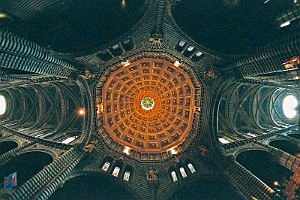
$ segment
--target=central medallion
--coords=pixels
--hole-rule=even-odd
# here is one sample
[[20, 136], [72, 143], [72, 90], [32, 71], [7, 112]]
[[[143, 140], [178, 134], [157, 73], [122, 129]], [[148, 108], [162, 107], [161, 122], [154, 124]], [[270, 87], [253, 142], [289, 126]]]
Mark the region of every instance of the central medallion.
[[134, 98], [134, 107], [138, 114], [139, 112], [140, 116], [147, 118], [150, 118], [154, 116], [160, 112], [162, 101], [161, 97], [156, 92], [150, 90], [138, 91]]
[[153, 99], [150, 97], [146, 97], [142, 99], [141, 104], [142, 108], [145, 110], [150, 110], [154, 107], [154, 103], [155, 104]]

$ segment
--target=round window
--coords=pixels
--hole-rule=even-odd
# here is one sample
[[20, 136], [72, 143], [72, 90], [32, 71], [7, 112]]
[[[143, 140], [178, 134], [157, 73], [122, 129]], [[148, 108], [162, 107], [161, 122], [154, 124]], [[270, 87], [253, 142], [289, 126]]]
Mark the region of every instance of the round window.
[[294, 118], [297, 114], [297, 110], [298, 102], [295, 96], [291, 95], [289, 95], [285, 97], [283, 101], [283, 112], [286, 117], [292, 119], [290, 118]]

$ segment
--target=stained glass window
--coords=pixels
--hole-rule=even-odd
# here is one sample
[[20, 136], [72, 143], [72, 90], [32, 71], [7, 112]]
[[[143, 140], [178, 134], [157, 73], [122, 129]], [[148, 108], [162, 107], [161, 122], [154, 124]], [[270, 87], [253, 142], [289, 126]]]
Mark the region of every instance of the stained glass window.
[[107, 171], [109, 169], [110, 165], [110, 163], [109, 162], [105, 162], [102, 168], [103, 171]]
[[120, 169], [119, 167], [115, 167], [112, 173], [113, 176], [118, 177], [118, 176]]
[[187, 177], [187, 175], [184, 168], [182, 167], [179, 169], [181, 174], [183, 178]]
[[129, 181], [130, 177], [130, 172], [129, 171], [125, 171], [123, 178], [123, 180], [128, 181]]
[[175, 171], [172, 171], [171, 174], [173, 182], [177, 182], [178, 180], [177, 176]]
[[195, 173], [196, 171], [194, 167], [190, 162], [188, 165], [188, 167], [191, 172], [191, 173]]

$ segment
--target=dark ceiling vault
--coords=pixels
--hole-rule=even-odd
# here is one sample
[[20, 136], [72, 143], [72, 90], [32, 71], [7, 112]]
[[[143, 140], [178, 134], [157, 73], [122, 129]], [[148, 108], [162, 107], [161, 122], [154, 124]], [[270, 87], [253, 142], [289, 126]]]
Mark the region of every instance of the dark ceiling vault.
[[[122, 6], [122, 4], [119, 0], [103, 1], [94, 0], [80, 1], [56, 1], [56, 3], [46, 4], [42, 7], [38, 9], [36, 4], [27, 4], [25, 2], [3, 2], [3, 10], [13, 15], [16, 14], [18, 18], [10, 24], [5, 25], [9, 28], [29, 39], [45, 47], [48, 47], [58, 52], [75, 53], [84, 51], [98, 47], [120, 36], [125, 32], [130, 32], [130, 30], [141, 18], [145, 10], [145, 0], [131, 1], [126, 0], [126, 5]], [[19, 6], [24, 6], [24, 9], [15, 10]]]
[[234, 5], [228, 6], [225, 1], [219, 0], [207, 2], [208, 1], [196, 1], [182, 0], [173, 8], [172, 12], [177, 22], [187, 34], [200, 43], [212, 49], [226, 53], [240, 54], [243, 53], [251, 53], [255, 47], [264, 45], [286, 34], [287, 30], [280, 29], [276, 21], [276, 17], [293, 4], [293, 1], [286, 1], [272, 0], [265, 4], [263, 0], [253, 1], [240, 0]]

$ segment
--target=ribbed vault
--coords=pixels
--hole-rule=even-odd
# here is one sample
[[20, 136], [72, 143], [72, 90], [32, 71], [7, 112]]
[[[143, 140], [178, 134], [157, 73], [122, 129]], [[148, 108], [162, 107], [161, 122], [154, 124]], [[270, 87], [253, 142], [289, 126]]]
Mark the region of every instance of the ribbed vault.
[[77, 136], [80, 135], [80, 126], [82, 122], [82, 117], [77, 116], [77, 111], [82, 105], [80, 98], [77, 94], [81, 94], [80, 89], [76, 83], [70, 84], [67, 82], [52, 82], [48, 83], [30, 84], [12, 88], [7, 88], [0, 91], [0, 92], [8, 101], [8, 107], [7, 112], [0, 117], [0, 121], [7, 124], [5, 125], [24, 134], [39, 138], [50, 140], [62, 141], [70, 135], [73, 136], [75, 132]]
[[298, 92], [293, 92], [289, 90], [281, 88], [269, 86], [242, 84], [235, 85], [233, 84], [226, 89], [227, 91], [220, 102], [218, 118], [219, 122], [219, 135], [221, 139], [223, 137], [230, 142], [239, 138], [238, 140], [255, 137], [262, 134], [267, 130], [274, 130], [275, 127], [280, 128], [288, 126], [297, 123], [298, 119], [298, 114], [295, 118], [289, 119], [284, 115], [282, 107], [283, 100], [287, 95], [292, 94], [296, 97], [298, 96]]

